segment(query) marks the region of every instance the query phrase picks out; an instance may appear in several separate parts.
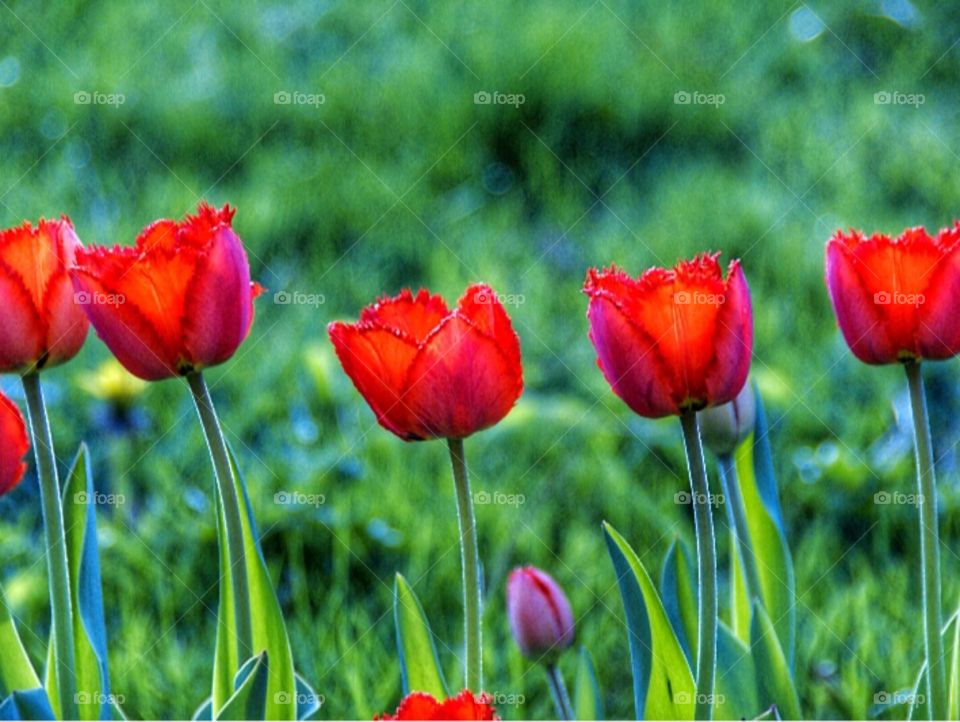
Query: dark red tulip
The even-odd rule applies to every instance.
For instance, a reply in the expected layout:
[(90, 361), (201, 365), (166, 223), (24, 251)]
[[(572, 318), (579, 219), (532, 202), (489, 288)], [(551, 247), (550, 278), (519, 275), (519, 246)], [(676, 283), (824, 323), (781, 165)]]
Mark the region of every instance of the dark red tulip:
[(21, 373), (62, 364), (77, 354), (86, 339), (88, 320), (82, 308), (75, 303), (74, 292), (68, 273), (80, 244), (69, 219), (63, 215), (60, 220), (40, 220), (35, 228), (28, 221), (17, 227), (0, 231), (0, 373), (16, 371)]
[(100, 338), (131, 373), (146, 380), (157, 380), (201, 370), (228, 360), (247, 336), (254, 317), (253, 299), (263, 290), (251, 281), (247, 255), (231, 224), (235, 210), (226, 205), (219, 210), (201, 202), (197, 214), (182, 221), (158, 220), (143, 230), (133, 247), (93, 247), (79, 251), (72, 274), (75, 290)]
[(550, 575), (532, 566), (515, 568), (510, 574), (507, 585), (507, 610), (513, 636), (524, 655), (538, 661), (550, 662), (573, 643), (575, 630), (572, 609), (564, 592)]
[(0, 495), (6, 494), (18, 485), (26, 468), (24, 458), (29, 450), (29, 442), (25, 425), (24, 419), (18, 407), (6, 396), (0, 393)]
[(470, 285), (451, 312), (442, 298), (421, 289), (415, 296), (408, 290), (363, 309), (358, 323), (331, 323), (327, 329), (344, 370), (374, 412), (380, 424), (404, 440), (466, 437), (501, 420), (512, 409), (523, 387), (519, 340), (496, 294), (484, 284)]
[(844, 338), (856, 357), (867, 364), (887, 364), (896, 362), (947, 359), (960, 352), (960, 315), (957, 302), (960, 292), (960, 221), (953, 227), (942, 230), (933, 238), (921, 227), (908, 229), (895, 239), (878, 233), (868, 238), (858, 231), (837, 232), (826, 245), (826, 281), (835, 313)]
[(431, 695), (423, 692), (412, 692), (402, 700), (394, 715), (390, 716), (385, 715), (375, 718), (381, 720), (498, 720), (490, 696), (483, 694), (476, 696), (468, 690), (463, 690), (459, 695), (440, 702)]
[(640, 415), (653, 418), (676, 415), (731, 401), (741, 390), (748, 375), (752, 349), (752, 318), (749, 289), (738, 260), (730, 263), (725, 280), (716, 255), (704, 253), (689, 261), (681, 261), (673, 269), (651, 268), (636, 280), (614, 266), (604, 271), (590, 269), (583, 290), (590, 298), (588, 313), (590, 337), (598, 353), (598, 365), (616, 394)]

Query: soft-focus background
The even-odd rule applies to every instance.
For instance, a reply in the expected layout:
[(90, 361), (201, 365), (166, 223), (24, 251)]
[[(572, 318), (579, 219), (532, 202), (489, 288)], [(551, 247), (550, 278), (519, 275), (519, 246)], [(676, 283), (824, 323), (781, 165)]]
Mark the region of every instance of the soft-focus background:
[[(859, 366), (838, 337), (822, 281), (822, 244), (840, 225), (894, 233), (911, 224), (939, 228), (960, 214), (957, 24), (951, 8), (902, 0), (749, 4), (536, 0), (463, 4), (414, 1), (229, 3), (225, 0), (40, 3), (0, 0), (0, 226), (68, 212), (85, 242), (130, 244), (146, 222), (191, 211), (200, 198), (237, 205), (236, 227), (247, 245), (254, 274), (266, 287), (251, 336), (233, 360), (209, 374), (217, 404), (247, 476), (267, 558), (285, 610), (300, 671), (326, 698), (319, 717), (368, 717), (394, 707), (401, 693), (391, 610), (394, 572), (412, 580), (441, 639), (441, 659), (454, 679), (462, 632), (454, 499), (445, 448), (439, 443), (405, 444), (379, 427), (334, 360), (324, 326), (403, 286), (426, 286), (454, 300), (469, 281), (485, 280), (506, 296), (524, 353), (526, 392), (506, 421), (466, 442), (475, 490), (501, 502), (477, 507), (486, 583), (485, 638), (489, 689), (526, 700), (498, 709), (505, 718), (553, 716), (542, 671), (522, 659), (509, 637), (503, 602), (505, 577), (513, 565), (532, 562), (551, 572), (568, 591), (578, 616), (578, 637), (597, 660), (609, 715), (632, 715), (623, 612), (599, 526), (605, 518), (623, 531), (654, 570), (672, 539), (692, 537), (688, 507), (672, 502), (686, 478), (677, 424), (637, 419), (614, 397), (595, 368), (580, 290), (586, 267), (615, 262), (634, 272), (709, 248), (742, 258), (753, 291), (756, 322), (754, 373), (768, 406), (798, 590), (798, 680), (804, 713), (817, 717), (866, 716), (877, 694), (911, 686), (922, 658), (914, 508), (874, 503), (875, 493), (913, 490), (902, 372)], [(61, 463), (66, 466), (82, 438), (91, 444), (98, 491), (105, 495), (99, 518), (113, 687), (134, 715), (188, 717), (209, 692), (217, 575), (211, 471), (187, 391), (175, 380), (137, 390), (101, 367), (109, 355), (92, 335), (79, 358), (45, 376)], [(48, 618), (33, 465), (21, 488), (0, 501), (0, 574), (34, 660), (42, 661)], [(955, 362), (927, 368), (940, 468), (945, 608), (952, 611), (960, 594), (960, 525), (955, 452), (958, 369)], [(2, 387), (23, 404), (16, 379), (5, 378)]]

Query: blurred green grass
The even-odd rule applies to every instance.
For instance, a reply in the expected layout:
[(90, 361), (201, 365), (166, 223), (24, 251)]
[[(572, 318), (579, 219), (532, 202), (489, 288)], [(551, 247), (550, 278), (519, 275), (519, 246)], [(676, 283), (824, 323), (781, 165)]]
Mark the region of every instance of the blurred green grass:
[[(366, 717), (393, 707), (401, 694), (391, 612), (391, 583), (397, 570), (413, 581), (443, 642), (441, 653), (452, 677), (461, 634), (456, 523), (447, 461), (441, 444), (406, 445), (380, 429), (331, 358), (324, 325), (404, 286), (427, 286), (452, 300), (473, 280), (524, 300), (509, 308), (523, 346), (527, 391), (506, 422), (467, 441), (475, 489), (524, 495), (521, 507), (484, 506), (477, 511), (486, 585), (486, 654), (490, 689), (527, 698), (523, 707), (499, 709), (504, 718), (552, 716), (543, 673), (523, 661), (509, 639), (503, 607), (504, 580), (512, 565), (532, 562), (554, 573), (573, 599), (580, 640), (596, 657), (610, 716), (632, 715), (622, 610), (598, 525), (605, 518), (625, 533), (653, 569), (674, 537), (690, 538), (690, 518), (671, 501), (684, 482), (682, 451), (674, 424), (639, 420), (624, 410), (595, 369), (579, 288), (587, 267), (615, 262), (634, 272), (709, 248), (742, 258), (755, 298), (757, 375), (769, 407), (784, 507), (798, 574), (798, 670), (803, 709), (813, 717), (864, 716), (878, 692), (912, 685), (922, 654), (913, 510), (872, 504), (877, 490), (910, 490), (911, 461), (899, 370), (862, 368), (837, 334), (822, 281), (822, 243), (840, 225), (895, 232), (908, 225), (946, 226), (958, 210), (957, 26), (948, 8), (912, 6), (909, 1), (722, 6), (706, 3), (496, 1), (467, 6), (410, 0), (355, 3), (110, 2), (39, 4), (0, 2), (0, 225), (69, 212), (84, 242), (128, 244), (149, 220), (188, 213), (201, 197), (238, 206), (236, 226), (248, 247), (255, 276), (267, 287), (251, 337), (233, 360), (210, 374), (215, 400), (245, 468), (267, 555), (289, 623), (298, 667), (326, 699), (319, 717)], [(92, 446), (98, 490), (125, 494), (123, 506), (101, 509), (101, 540), (114, 688), (136, 715), (188, 717), (208, 692), (213, 645), (216, 574), (211, 472), (187, 393), (176, 381), (152, 385), (137, 401), (135, 429), (120, 433), (106, 408), (77, 384), (108, 356), (92, 337), (78, 359), (45, 375), (62, 465), (83, 438)], [(1, 574), (36, 662), (48, 627), (35, 480), (0, 501)], [(956, 363), (930, 368), (942, 464), (945, 608), (958, 599), (956, 436)], [(325, 495), (319, 508), (273, 504), (281, 490)], [(520, 106), (474, 104), (479, 91), (524, 94)], [(272, 304), (279, 291), (323, 295), (320, 305)], [(676, 104), (682, 91), (724, 95), (722, 106)], [(324, 95), (320, 105), (274, 104), (278, 91)], [(920, 107), (875, 103), (881, 92), (924, 95)], [(121, 105), (77, 104), (81, 92), (124, 95)], [(14, 378), (2, 386), (19, 400)]]

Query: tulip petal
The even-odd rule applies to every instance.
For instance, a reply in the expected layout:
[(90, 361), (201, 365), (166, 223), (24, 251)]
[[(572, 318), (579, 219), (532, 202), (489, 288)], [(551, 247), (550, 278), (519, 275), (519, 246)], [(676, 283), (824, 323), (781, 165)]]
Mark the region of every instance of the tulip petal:
[(8, 398), (0, 393), (0, 496), (12, 490), (20, 481), (26, 468), (24, 457), (30, 449), (24, 419), (18, 407)]
[(597, 351), (598, 366), (613, 390), (630, 408), (640, 415), (655, 418), (679, 413), (678, 401), (673, 398), (671, 392), (672, 386), (669, 370), (665, 369), (656, 349), (656, 341), (648, 336), (645, 331), (631, 321), (612, 300), (604, 296), (593, 296), (590, 301), (587, 314), (590, 322), (590, 337)]
[(240, 240), (228, 226), (221, 226), (215, 232), (205, 253), (199, 257), (190, 285), (185, 293), (186, 305), (183, 323), (183, 342), (187, 358), (196, 368), (219, 364), (230, 358), (246, 337), (252, 321), (252, 306), (249, 264)]
[(706, 376), (707, 393), (711, 405), (723, 404), (735, 399), (745, 385), (751, 362), (753, 338), (752, 315), (749, 288), (740, 263), (733, 260), (728, 271), (724, 299), (717, 316), (713, 343), (715, 352)]
[(457, 309), (458, 314), (467, 319), (480, 331), (490, 337), (507, 356), (516, 368), (515, 374), (518, 379), (522, 376), (520, 343), (509, 317), (492, 288), (484, 283), (469, 286), (458, 302)]
[(363, 309), (360, 318), (360, 323), (393, 330), (406, 335), (416, 343), (422, 343), (450, 312), (442, 296), (430, 294), (426, 289), (420, 289), (414, 297), (409, 289), (404, 289), (395, 297), (381, 299), (376, 303)]
[(522, 383), (517, 374), (518, 369), (509, 355), (499, 348), (498, 344), (467, 319), (454, 314), (446, 318), (422, 346), (409, 370), (404, 400), (416, 420), (427, 432), (428, 437), (462, 438), (498, 422), (510, 411), (520, 394)]
[(44, 345), (44, 325), (19, 275), (0, 261), (0, 372), (4, 373), (23, 369), (25, 365), (30, 365), (42, 356)]
[(932, 272), (926, 290), (924, 301), (920, 309), (920, 319), (917, 331), (917, 340), (921, 356), (928, 359), (948, 359), (960, 352), (960, 324), (957, 320), (958, 316), (957, 300), (960, 296), (960, 245), (956, 245), (941, 258)]

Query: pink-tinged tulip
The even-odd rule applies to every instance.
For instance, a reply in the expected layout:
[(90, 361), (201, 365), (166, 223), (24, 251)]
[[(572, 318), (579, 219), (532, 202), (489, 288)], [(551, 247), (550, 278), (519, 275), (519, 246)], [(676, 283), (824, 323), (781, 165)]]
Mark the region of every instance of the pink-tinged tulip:
[(943, 229), (933, 238), (921, 227), (907, 229), (895, 239), (878, 233), (868, 238), (856, 230), (846, 234), (838, 231), (826, 245), (826, 281), (839, 326), (848, 345), (857, 358), (868, 364), (888, 364), (897, 362), (947, 359), (960, 352), (960, 315), (957, 301), (960, 296), (960, 221), (954, 227)]
[(227, 361), (247, 336), (254, 317), (253, 299), (263, 290), (251, 281), (247, 255), (231, 224), (235, 210), (225, 205), (220, 211), (202, 202), (196, 215), (188, 215), (184, 221), (158, 220), (142, 231), (134, 247), (93, 247), (79, 251), (72, 274), (74, 286), (100, 338), (132, 375), (151, 381), (186, 374)]
[(69, 219), (63, 215), (60, 220), (40, 220), (35, 228), (29, 222), (0, 232), (0, 373), (16, 371), (21, 373), (52, 367), (67, 361), (77, 354), (86, 339), (88, 320), (82, 308), (75, 303), (74, 292), (68, 273), (80, 244)]
[(716, 255), (704, 253), (689, 261), (681, 261), (673, 269), (651, 268), (636, 280), (615, 267), (603, 271), (590, 269), (583, 290), (590, 298), (588, 313), (591, 339), (597, 351), (598, 365), (615, 393), (635, 412), (649, 418), (678, 415), (731, 401), (743, 387), (749, 371), (752, 349), (752, 318), (749, 289), (738, 260), (730, 263), (725, 280)]
[(509, 577), (507, 587), (507, 609), (513, 636), (523, 654), (529, 658), (549, 663), (573, 643), (575, 630), (572, 610), (566, 595), (550, 575), (532, 566), (514, 568)]
[(6, 494), (18, 485), (26, 468), (24, 458), (30, 449), (24, 419), (18, 407), (6, 396), (0, 393), (0, 495)]

